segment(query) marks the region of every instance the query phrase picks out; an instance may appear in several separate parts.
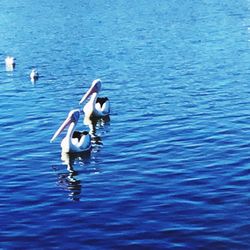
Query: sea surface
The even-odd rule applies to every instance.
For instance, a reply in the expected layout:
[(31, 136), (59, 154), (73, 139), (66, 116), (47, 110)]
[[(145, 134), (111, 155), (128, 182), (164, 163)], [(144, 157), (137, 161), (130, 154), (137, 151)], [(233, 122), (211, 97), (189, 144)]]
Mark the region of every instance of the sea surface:
[[(1, 0), (0, 6), (0, 153), (1, 170), (0, 197), (0, 250), (19, 249), (114, 249), (145, 250), (172, 249), (233, 250), (250, 249), (250, 0), (188, 0), (184, 1), (164, 0), (155, 1), (91, 0), (78, 1), (74, 0), (33, 1), (29, 0)], [(100, 95), (109, 97), (111, 104), (110, 122), (99, 121), (93, 134), (91, 156), (73, 159), (61, 154), (60, 142), (63, 134), (53, 144), (49, 141), (71, 109), (81, 108), (78, 103), (95, 78), (101, 78), (103, 85)], [(7, 55), (16, 57), (15, 71), (6, 71), (4, 60)], [(28, 77), (33, 67), (41, 74), (39, 80), (33, 84)], [(89, 130), (81, 118), (76, 127), (80, 130)]]

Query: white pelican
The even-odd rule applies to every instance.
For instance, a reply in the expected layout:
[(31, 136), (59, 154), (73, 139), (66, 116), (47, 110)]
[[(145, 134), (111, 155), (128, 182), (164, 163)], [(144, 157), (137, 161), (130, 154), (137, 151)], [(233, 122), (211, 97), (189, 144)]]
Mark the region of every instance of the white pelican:
[(66, 135), (62, 141), (61, 144), (62, 152), (67, 153), (82, 153), (90, 151), (91, 147), (91, 138), (88, 132), (86, 131), (81, 132), (77, 131), (74, 131), (81, 113), (83, 112), (78, 109), (69, 112), (68, 116), (66, 119), (60, 127), (55, 133), (50, 142), (53, 142), (60, 133), (69, 125), (69, 127)]
[(32, 69), (31, 73), (30, 74), (30, 78), (32, 82), (35, 82), (37, 79), (38, 81), (39, 75), (36, 69)]
[(15, 64), (15, 58), (10, 56), (7, 56), (5, 59), (6, 70), (11, 71), (13, 71), (15, 67), (16, 62)]
[(85, 114), (85, 121), (86, 119), (97, 118), (95, 119), (101, 118), (105, 118), (109, 116), (110, 112), (110, 106), (109, 99), (106, 97), (101, 97), (103, 98), (98, 97), (98, 95), (101, 89), (101, 79), (97, 79), (93, 81), (91, 86), (84, 96), (82, 98), (79, 103), (80, 104), (81, 104), (90, 97), (90, 99), (86, 104), (83, 109), (83, 110)]

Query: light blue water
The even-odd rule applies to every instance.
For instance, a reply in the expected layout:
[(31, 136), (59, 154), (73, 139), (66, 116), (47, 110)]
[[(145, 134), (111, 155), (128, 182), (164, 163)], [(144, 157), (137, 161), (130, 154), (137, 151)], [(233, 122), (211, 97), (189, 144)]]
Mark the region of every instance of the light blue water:
[[(98, 1), (32, 1), (2, 0), (0, 12), (0, 97), (1, 121), (0, 139), (1, 162), (0, 217), (1, 224), (0, 239), (0, 249), (193, 249), (250, 249), (250, 180), (250, 130), (249, 126), (250, 110), (249, 70), (250, 34), (250, 2), (246, 0), (220, 2), (216, 0), (188, 1)], [(70, 174), (61, 158), (60, 139), (51, 145), (49, 141), (70, 110), (78, 107), (79, 100), (95, 78), (101, 78), (103, 82), (102, 95), (110, 97), (112, 111), (110, 123), (98, 125), (90, 158), (74, 161), (74, 175)], [(5, 72), (4, 58), (8, 55), (16, 56), (17, 65), (14, 72)], [(29, 73), (33, 67), (37, 68), (41, 76), (35, 85), (30, 82)], [(87, 129), (80, 120), (78, 129)]]

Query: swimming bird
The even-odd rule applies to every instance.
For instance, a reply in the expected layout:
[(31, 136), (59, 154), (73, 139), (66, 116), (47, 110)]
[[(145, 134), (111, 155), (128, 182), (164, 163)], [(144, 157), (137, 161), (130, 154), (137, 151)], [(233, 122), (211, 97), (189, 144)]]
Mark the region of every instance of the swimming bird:
[(7, 56), (5, 59), (6, 70), (11, 71), (13, 71), (15, 67), (16, 61), (15, 63), (15, 58), (10, 56)]
[(79, 103), (80, 104), (81, 104), (90, 97), (90, 99), (85, 105), (83, 109), (83, 110), (85, 114), (85, 120), (94, 118), (96, 119), (108, 117), (110, 113), (110, 106), (109, 99), (106, 97), (98, 97), (98, 95), (101, 90), (101, 86), (102, 84), (100, 79), (97, 79), (92, 82), (91, 86), (84, 96), (82, 98)]
[(90, 151), (91, 147), (91, 137), (87, 131), (79, 132), (80, 131), (75, 131), (75, 128), (79, 119), (80, 115), (83, 112), (79, 109), (75, 109), (75, 110), (70, 111), (67, 118), (66, 119), (55, 133), (50, 142), (53, 142), (61, 133), (68, 125), (68, 130), (66, 135), (63, 139), (61, 143), (62, 152), (67, 153), (82, 153)]
[(35, 82), (37, 79), (38, 81), (39, 75), (36, 69), (32, 69), (31, 73), (30, 74), (30, 78), (32, 82)]

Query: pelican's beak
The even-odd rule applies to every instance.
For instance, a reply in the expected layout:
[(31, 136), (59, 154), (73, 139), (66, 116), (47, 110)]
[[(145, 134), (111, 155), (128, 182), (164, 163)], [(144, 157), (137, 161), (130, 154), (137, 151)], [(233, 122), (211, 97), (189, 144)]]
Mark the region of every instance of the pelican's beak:
[(67, 117), (66, 119), (55, 133), (50, 141), (51, 144), (62, 132), (72, 121), (70, 117)]
[(84, 96), (82, 98), (79, 103), (80, 104), (81, 104), (90, 96), (94, 93), (96, 92), (98, 93), (101, 89), (101, 81), (102, 80), (98, 79), (93, 81), (91, 86)]

